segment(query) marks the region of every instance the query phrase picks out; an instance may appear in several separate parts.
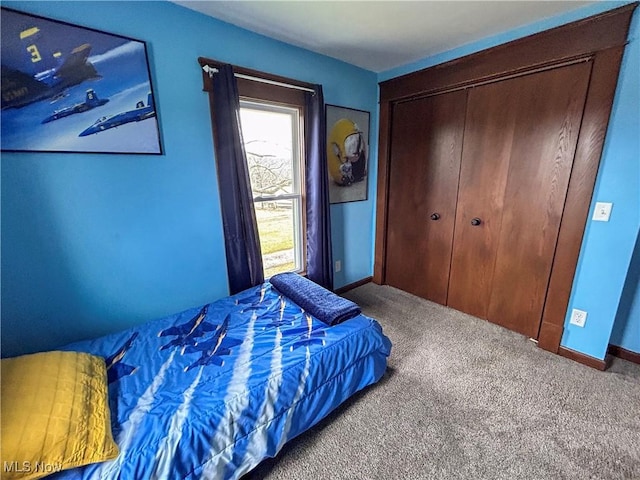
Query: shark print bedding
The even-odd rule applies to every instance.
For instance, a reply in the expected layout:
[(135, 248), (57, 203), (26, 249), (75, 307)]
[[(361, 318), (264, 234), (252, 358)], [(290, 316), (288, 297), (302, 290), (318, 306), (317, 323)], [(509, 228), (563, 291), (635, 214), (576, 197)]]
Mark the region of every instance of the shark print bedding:
[(63, 349), (98, 354), (106, 359), (113, 433), (121, 453), (115, 460), (65, 471), (50, 477), (59, 479), (237, 479), (265, 458), (275, 456), (286, 442), (313, 426), (354, 393), (379, 380), (385, 371), (391, 344), (376, 321), (361, 314), (340, 324), (329, 326), (308, 313), (267, 282), (236, 295), (119, 333), (70, 345)]

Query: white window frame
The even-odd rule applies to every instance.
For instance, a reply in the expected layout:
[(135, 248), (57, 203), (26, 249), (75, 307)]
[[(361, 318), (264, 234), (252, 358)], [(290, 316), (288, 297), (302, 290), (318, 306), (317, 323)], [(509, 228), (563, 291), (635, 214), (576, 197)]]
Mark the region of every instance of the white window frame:
[(292, 147), (293, 178), (292, 193), (273, 195), (264, 195), (253, 197), (254, 207), (257, 203), (266, 202), (277, 202), (283, 200), (292, 201), (293, 206), (294, 248), (294, 272), (302, 274), (306, 273), (306, 219), (305, 196), (305, 179), (304, 130), (303, 111), (299, 106), (276, 102), (240, 97), (240, 109), (249, 109), (275, 113), (288, 114), (292, 116)]

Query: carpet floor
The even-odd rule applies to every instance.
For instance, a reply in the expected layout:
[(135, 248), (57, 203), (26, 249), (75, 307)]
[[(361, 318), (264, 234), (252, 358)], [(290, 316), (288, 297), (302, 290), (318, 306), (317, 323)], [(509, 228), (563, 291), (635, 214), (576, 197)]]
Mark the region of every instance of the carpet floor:
[(640, 479), (640, 366), (615, 358), (607, 372), (601, 372), (540, 349), (525, 337), (490, 323), (416, 297), (391, 287), (367, 284), (344, 295), (358, 303), (366, 314), (378, 320), (393, 344), (387, 372), (380, 382), (358, 393), (312, 429), (288, 443), (277, 457), (263, 462), (245, 479), (545, 479)]

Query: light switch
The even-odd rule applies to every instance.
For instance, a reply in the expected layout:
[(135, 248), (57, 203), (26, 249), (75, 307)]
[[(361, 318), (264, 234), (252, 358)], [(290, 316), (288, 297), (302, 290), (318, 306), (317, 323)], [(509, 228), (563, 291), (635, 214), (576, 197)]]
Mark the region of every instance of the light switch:
[(595, 206), (594, 213), (592, 219), (593, 221), (597, 221), (608, 222), (609, 220), (612, 208), (612, 203), (601, 202), (597, 202)]

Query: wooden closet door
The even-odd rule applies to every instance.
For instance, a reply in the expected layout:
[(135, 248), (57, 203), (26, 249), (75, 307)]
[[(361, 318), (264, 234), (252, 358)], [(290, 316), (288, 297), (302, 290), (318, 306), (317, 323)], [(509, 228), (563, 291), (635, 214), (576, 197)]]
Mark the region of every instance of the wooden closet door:
[[(531, 337), (537, 338), (582, 117), (591, 68), (590, 62), (559, 68), (474, 88), (469, 94), (448, 302), (449, 306), (484, 318)], [(478, 225), (471, 224), (474, 218), (481, 220)]]
[(466, 103), (466, 92), (460, 91), (396, 104), (393, 109), (392, 120), (386, 263), (386, 283), (435, 302), (446, 304), (453, 235)]

